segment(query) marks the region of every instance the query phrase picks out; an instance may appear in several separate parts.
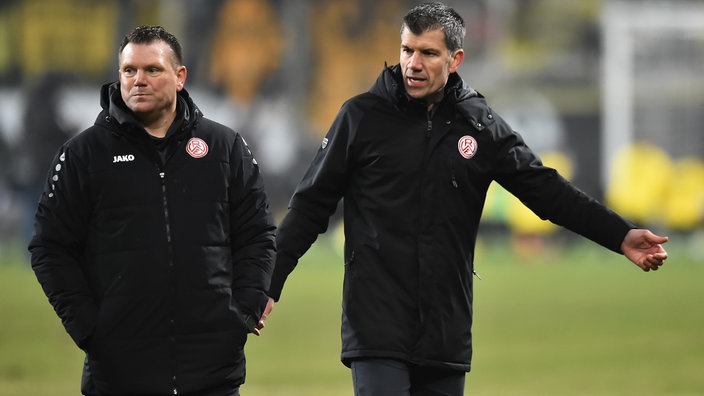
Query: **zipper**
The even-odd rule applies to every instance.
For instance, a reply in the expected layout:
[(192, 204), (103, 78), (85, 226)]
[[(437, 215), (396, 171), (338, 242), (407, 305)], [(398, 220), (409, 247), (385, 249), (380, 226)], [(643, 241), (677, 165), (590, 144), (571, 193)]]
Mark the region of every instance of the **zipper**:
[[(172, 289), (172, 293), (175, 293), (175, 281), (172, 240), (170, 221), (170, 216), (168, 206), (166, 179), (166, 175), (164, 171), (160, 170), (159, 175), (161, 183), (163, 212), (165, 220), (165, 228), (167, 243), (167, 251), (169, 276)], [(175, 325), (173, 307), (173, 302), (170, 308), (171, 308), (170, 331), (172, 342), (175, 342), (174, 333), (175, 335)], [(175, 370), (174, 368), (174, 374), (172, 378), (173, 395), (177, 395), (178, 394)], [(173, 346), (172, 353), (175, 353), (175, 347)]]
[(168, 203), (166, 187), (165, 172), (161, 171), (160, 170), (159, 175), (161, 182), (162, 198), (162, 202), (165, 220), (167, 242), (171, 244), (171, 239), (170, 218), (168, 208)]
[(427, 111), (427, 122), (426, 135), (426, 139), (430, 139), (433, 126), (432, 124), (431, 113), (430, 111)]
[[(426, 165), (429, 160), (429, 154), (430, 142), (433, 126), (431, 111), (426, 110), (426, 129), (425, 138), (426, 142), (424, 150), (424, 161), (422, 169), (426, 169)], [(418, 320), (423, 328), (425, 321), (423, 294), (419, 290), (416, 297)], [(424, 204), (423, 193), (423, 185), (426, 184), (422, 182), (419, 193), (419, 208), (423, 208)], [(422, 274), (421, 263), (418, 259), (418, 269), (417, 267), (418, 274)], [(417, 220), (419, 223), (419, 227), (422, 228), (422, 217), (420, 214)], [(417, 250), (418, 248), (420, 238), (417, 234), (416, 239)], [(423, 180), (426, 172), (421, 172)], [(418, 287), (420, 287), (420, 283), (419, 281)]]

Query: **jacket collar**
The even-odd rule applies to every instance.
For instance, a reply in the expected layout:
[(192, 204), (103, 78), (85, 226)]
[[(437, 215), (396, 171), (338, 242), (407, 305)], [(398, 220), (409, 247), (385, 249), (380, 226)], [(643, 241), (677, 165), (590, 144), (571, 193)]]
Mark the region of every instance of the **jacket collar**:
[[(107, 122), (114, 122), (120, 126), (119, 130), (124, 131), (142, 131), (143, 127), (141, 123), (137, 118), (132, 111), (128, 109), (121, 96), (120, 89), (120, 83), (117, 81), (111, 83), (105, 84), (101, 87), (100, 102), (102, 110), (95, 123), (104, 125)], [(173, 125), (181, 124), (181, 129), (175, 133), (191, 129), (202, 116), (200, 109), (196, 106), (185, 88), (177, 93), (177, 117)]]
[[(439, 106), (451, 106), (480, 131), (495, 121), (491, 110), (488, 106), (483, 95), (467, 85), (457, 73), (451, 73), (445, 88), (444, 96)], [(386, 65), (370, 90), (370, 92), (390, 102), (401, 111), (427, 111), (427, 105), (422, 101), (412, 98), (406, 93), (399, 64), (390, 66)]]
[[(398, 64), (391, 66), (385, 65), (384, 69), (377, 79), (369, 91), (403, 108), (420, 106), (426, 108), (425, 102), (411, 97), (406, 93), (403, 82), (400, 65)], [(455, 105), (472, 97), (479, 95), (477, 91), (466, 85), (460, 76), (456, 73), (452, 73), (449, 77), (444, 92), (443, 102), (449, 101), (451, 104)]]

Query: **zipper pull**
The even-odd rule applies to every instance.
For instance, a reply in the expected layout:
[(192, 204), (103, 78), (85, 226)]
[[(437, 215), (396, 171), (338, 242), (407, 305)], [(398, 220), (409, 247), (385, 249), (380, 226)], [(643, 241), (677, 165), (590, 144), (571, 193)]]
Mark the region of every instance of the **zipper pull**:
[(474, 270), (472, 271), (473, 275), (477, 277), (477, 279), (482, 280), (481, 276), (475, 271), (477, 270)]

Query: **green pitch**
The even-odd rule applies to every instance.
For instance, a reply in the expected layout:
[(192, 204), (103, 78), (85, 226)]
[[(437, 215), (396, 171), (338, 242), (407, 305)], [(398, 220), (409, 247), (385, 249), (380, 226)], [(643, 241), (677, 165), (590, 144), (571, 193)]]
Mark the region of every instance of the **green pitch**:
[[(505, 239), (481, 243), (477, 250), (477, 270), (482, 279), (475, 281), (474, 365), (467, 379), (467, 395), (529, 396), (534, 395), (704, 395), (704, 288), (704, 260), (700, 245), (679, 242), (667, 246), (670, 258), (664, 268), (655, 273), (644, 273), (618, 255), (610, 253), (589, 242), (564, 245), (518, 256)], [(243, 396), (352, 395), (349, 371), (339, 362), (339, 333), (342, 260), (339, 256), (339, 239), (321, 238), (290, 277), (281, 300), (276, 306), (261, 337), (250, 336), (247, 346), (248, 366), (247, 383), (241, 388)], [(83, 355), (71, 342), (42, 293), (22, 254), (8, 254), (5, 248), (0, 258), (0, 396), (78, 396)]]

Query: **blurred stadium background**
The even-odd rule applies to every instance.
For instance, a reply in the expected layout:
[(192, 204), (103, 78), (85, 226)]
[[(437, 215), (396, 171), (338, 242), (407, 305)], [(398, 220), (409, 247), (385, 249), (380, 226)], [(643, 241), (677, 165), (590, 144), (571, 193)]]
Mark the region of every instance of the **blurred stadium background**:
[[(235, 128), (246, 137), (263, 169), (275, 212), (280, 217), (294, 188), (343, 100), (368, 88), (386, 63), (398, 62), (399, 20), (416, 0), (0, 0), (0, 269), (26, 260), (24, 250), (31, 231), (31, 217), (49, 161), (61, 142), (91, 124), (99, 111), (98, 94), (100, 85), (117, 79), (117, 48), (123, 35), (140, 24), (160, 24), (181, 39), (188, 71), (187, 88), (207, 116)], [(541, 156), (585, 191), (637, 222), (678, 239), (677, 254), (700, 267), (704, 259), (704, 1), (649, 0), (447, 0), (467, 19), (466, 58), (459, 72), (470, 85), (487, 96), (492, 107), (512, 124)], [(572, 235), (538, 219), (498, 186), (492, 186), (482, 224), (487, 235), (503, 238), (519, 260), (547, 255), (575, 242)], [(0, 349), (12, 343), (4, 317), (0, 323)], [(339, 234), (331, 233), (329, 238), (339, 243)], [(0, 369), (0, 380), (9, 373)]]
[[(92, 123), (98, 111), (98, 86), (116, 79), (116, 49), (123, 35), (139, 24), (161, 24), (181, 38), (189, 71), (187, 86), (207, 115), (240, 131), (251, 144), (266, 175), (275, 211), (280, 214), (318, 143), (344, 99), (368, 88), (385, 63), (397, 63), (400, 15), (418, 1), (402, 0), (161, 0), (102, 1), (98, 0), (5, 0), (0, 2), (0, 227), (4, 247), (19, 240), (23, 244), (31, 231), (30, 217), (50, 157), (61, 142)], [(466, 81), (488, 97), (491, 105), (521, 133), (546, 162), (558, 168), (583, 190), (605, 201), (635, 221), (663, 231), (701, 232), (704, 215), (704, 80), (701, 76), (704, 59), (704, 6), (702, 1), (512, 0), (448, 0), (465, 17), (468, 29), (465, 47), (468, 55), (459, 72)], [(528, 237), (556, 233), (555, 228), (540, 221), (498, 187), (491, 190), (483, 222)]]

